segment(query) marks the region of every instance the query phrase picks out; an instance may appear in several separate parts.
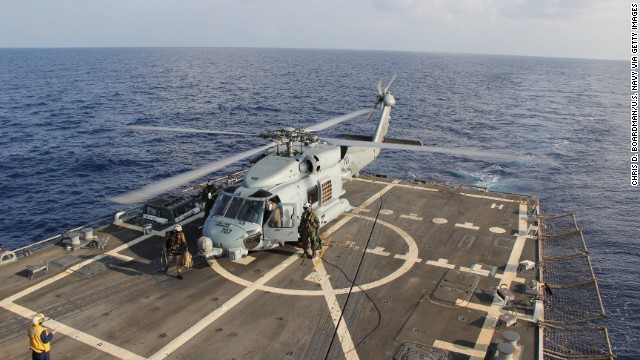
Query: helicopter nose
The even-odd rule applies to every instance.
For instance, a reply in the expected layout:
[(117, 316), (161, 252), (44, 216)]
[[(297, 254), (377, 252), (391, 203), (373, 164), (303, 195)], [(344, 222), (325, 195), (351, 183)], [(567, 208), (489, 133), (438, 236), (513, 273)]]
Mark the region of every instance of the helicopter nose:
[(243, 248), (243, 244), (244, 230), (232, 224), (211, 221), (207, 221), (203, 229), (203, 236), (209, 237), (212, 241), (214, 247), (226, 249), (235, 248)]

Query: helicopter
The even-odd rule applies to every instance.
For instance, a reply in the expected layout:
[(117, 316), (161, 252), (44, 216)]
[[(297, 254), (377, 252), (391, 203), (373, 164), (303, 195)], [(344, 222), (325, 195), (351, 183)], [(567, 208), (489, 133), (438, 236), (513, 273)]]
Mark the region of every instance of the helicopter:
[[(272, 142), (265, 145), (210, 164), (109, 199), (120, 204), (132, 204), (144, 201), (162, 193), (200, 178), (243, 159), (251, 159), (254, 163), (245, 175), (241, 183), (234, 184), (221, 189), (202, 228), (202, 236), (198, 241), (199, 252), (207, 257), (225, 255), (234, 258), (246, 256), (250, 251), (269, 250), (285, 244), (299, 242), (298, 227), (305, 203), (309, 203), (318, 216), (321, 227), (352, 209), (348, 201), (341, 197), (345, 193), (343, 183), (357, 177), (362, 169), (377, 158), (382, 148), (444, 153), (458, 155), (478, 155), (504, 159), (504, 154), (425, 146), (420, 141), (387, 138), (391, 116), (391, 111), (397, 102), (389, 89), (396, 79), (395, 73), (384, 90), (380, 79), (377, 83), (377, 97), (373, 107), (358, 110), (330, 119), (309, 127), (265, 131), (259, 134), (194, 129), (139, 126), (128, 126), (133, 130), (176, 131), (182, 132), (245, 135), (257, 135)], [(315, 133), (342, 122), (368, 114), (367, 121), (379, 105), (382, 110), (373, 136), (349, 135), (342, 139), (319, 137)]]

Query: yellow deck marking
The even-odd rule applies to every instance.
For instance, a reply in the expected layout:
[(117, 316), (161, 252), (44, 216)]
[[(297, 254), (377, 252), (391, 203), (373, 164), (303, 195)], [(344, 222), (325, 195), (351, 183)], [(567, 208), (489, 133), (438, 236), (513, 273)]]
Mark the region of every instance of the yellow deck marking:
[(324, 245), (321, 252), (320, 251), (319, 259), (317, 259), (314, 263), (313, 271), (315, 272), (317, 267), (318, 263), (320, 263), (323, 256), (326, 251), (329, 247), (330, 242), (331, 244), (332, 238), (329, 238), (329, 239)]

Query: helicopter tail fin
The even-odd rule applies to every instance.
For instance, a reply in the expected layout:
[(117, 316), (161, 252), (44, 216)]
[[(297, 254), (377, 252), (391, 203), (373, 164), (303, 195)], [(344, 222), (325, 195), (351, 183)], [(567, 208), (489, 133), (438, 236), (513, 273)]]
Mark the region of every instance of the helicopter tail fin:
[(384, 138), (387, 133), (391, 116), (391, 110), (395, 104), (395, 99), (391, 93), (388, 91), (381, 95), (380, 103), (383, 105), (379, 121), (374, 135), (371, 140), (373, 142), (383, 142)]

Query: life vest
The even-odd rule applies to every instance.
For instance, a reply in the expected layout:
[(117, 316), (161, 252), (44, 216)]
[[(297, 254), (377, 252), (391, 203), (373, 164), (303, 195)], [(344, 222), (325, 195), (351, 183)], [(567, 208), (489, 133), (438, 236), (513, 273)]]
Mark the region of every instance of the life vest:
[(317, 216), (315, 212), (312, 211), (311, 213), (305, 211), (302, 215), (301, 220), (302, 231), (303, 231), (308, 234), (315, 234), (317, 231), (319, 227), (319, 221)]
[(169, 254), (173, 254), (178, 252), (182, 249), (184, 245), (182, 240), (184, 235), (175, 231), (171, 231), (168, 235), (167, 239), (166, 240), (166, 249)]
[(50, 352), (50, 343), (42, 343), (41, 336), (42, 332), (47, 330), (45, 328), (39, 325), (32, 325), (28, 332), (28, 336), (30, 340), (30, 348), (37, 353)]

